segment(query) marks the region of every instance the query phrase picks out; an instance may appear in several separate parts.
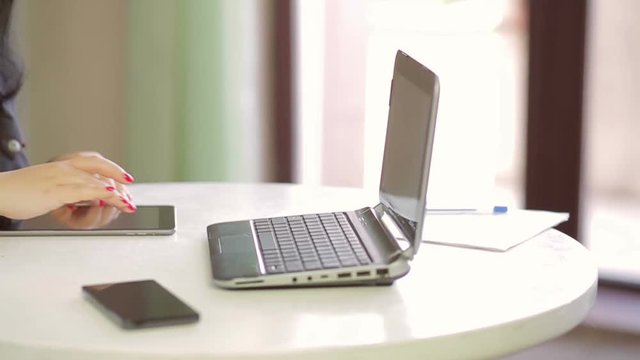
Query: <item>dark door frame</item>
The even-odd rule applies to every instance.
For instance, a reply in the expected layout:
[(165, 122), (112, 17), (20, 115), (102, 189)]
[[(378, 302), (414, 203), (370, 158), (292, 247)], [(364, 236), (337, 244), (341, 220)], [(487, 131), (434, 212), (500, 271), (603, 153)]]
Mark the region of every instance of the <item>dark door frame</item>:
[(272, 82), (272, 114), (273, 124), (272, 129), (274, 152), (274, 170), (272, 174), (275, 182), (293, 182), (294, 167), (293, 144), (294, 109), (293, 105), (294, 93), (293, 83), (294, 77), (294, 66), (295, 62), (293, 50), (294, 38), (294, 0), (278, 0), (272, 2), (272, 17), (271, 21), (272, 31), (271, 43), (274, 47), (271, 60), (273, 74), (271, 78)]
[(541, 209), (566, 212), (570, 212), (570, 220), (558, 226), (559, 230), (580, 241), (580, 207), (583, 137), (583, 99), (584, 85), (585, 39), (587, 20), (587, 0), (528, 0), (529, 36), (529, 67), (525, 186), (525, 207), (529, 209)]

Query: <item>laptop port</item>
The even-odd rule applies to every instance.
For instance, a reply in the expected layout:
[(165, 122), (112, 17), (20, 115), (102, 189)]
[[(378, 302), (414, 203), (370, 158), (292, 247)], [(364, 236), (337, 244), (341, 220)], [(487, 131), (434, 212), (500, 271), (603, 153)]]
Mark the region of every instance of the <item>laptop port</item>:
[(380, 276), (384, 276), (388, 275), (389, 272), (388, 269), (377, 269), (376, 272), (376, 274)]
[(238, 285), (245, 285), (256, 284), (263, 283), (263, 280), (248, 280), (244, 281), (236, 281), (235, 284)]
[(340, 278), (347, 278), (351, 277), (351, 273), (347, 272), (343, 273), (338, 273), (337, 277)]
[(372, 273), (369, 271), (358, 271), (356, 274), (356, 276), (361, 277), (368, 276)]

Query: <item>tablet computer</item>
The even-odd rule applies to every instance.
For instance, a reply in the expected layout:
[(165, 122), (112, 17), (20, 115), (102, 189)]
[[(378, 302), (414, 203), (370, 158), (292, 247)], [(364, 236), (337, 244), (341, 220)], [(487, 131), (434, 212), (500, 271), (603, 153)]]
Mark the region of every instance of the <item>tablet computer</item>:
[(44, 215), (27, 220), (13, 221), (11, 225), (0, 229), (0, 236), (69, 236), (80, 235), (84, 236), (91, 235), (169, 235), (175, 232), (176, 224), (175, 207), (170, 205), (145, 205), (137, 207), (136, 213), (125, 213), (112, 206), (89, 206), (63, 207)]

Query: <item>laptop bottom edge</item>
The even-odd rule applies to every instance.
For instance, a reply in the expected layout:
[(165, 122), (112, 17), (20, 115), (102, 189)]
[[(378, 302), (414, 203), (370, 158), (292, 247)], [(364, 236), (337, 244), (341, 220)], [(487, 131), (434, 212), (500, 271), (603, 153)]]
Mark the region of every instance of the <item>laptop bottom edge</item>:
[(397, 279), (402, 277), (409, 272), (409, 266), (407, 261), (401, 259), (391, 264), (384, 265), (380, 264), (364, 267), (348, 267), (336, 269), (327, 269), (315, 271), (285, 273), (281, 274), (261, 275), (254, 277), (241, 277), (230, 279), (212, 279), (215, 285), (223, 288), (232, 289), (273, 288), (300, 287), (326, 287), (349, 286), (389, 286)]

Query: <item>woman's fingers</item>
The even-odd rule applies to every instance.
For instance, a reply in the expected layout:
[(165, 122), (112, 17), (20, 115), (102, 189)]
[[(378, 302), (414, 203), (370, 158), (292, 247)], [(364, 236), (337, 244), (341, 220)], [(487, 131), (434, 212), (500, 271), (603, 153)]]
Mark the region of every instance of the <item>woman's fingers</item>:
[(106, 178), (100, 177), (104, 181), (106, 181), (112, 186), (126, 199), (133, 203), (133, 198), (128, 189), (127, 186), (124, 185), (118, 182), (117, 182), (110, 178)]
[(58, 187), (61, 192), (60, 197), (68, 204), (101, 206), (110, 205), (126, 212), (133, 212), (137, 209), (131, 198), (126, 186), (108, 177), (99, 174), (95, 174), (82, 169), (92, 168), (86, 163), (103, 164), (118, 166), (103, 158), (99, 156), (90, 159), (90, 157), (77, 158), (84, 160), (79, 162), (81, 166), (76, 166), (72, 163), (73, 159), (60, 162), (56, 165), (63, 167), (64, 178), (60, 180)]
[[(138, 209), (131, 201), (127, 199), (126, 194), (122, 193), (118, 189), (111, 186), (107, 186), (103, 189), (107, 191), (107, 193), (99, 189), (97, 193), (103, 195), (98, 198), (104, 202), (99, 205), (108, 206), (112, 206), (121, 210), (125, 212), (134, 212)], [(90, 193), (90, 191), (87, 192)]]
[(135, 212), (137, 208), (127, 197), (127, 194), (122, 192), (110, 182), (77, 170), (68, 174), (72, 178), (58, 186), (59, 196), (68, 204), (75, 204), (89, 202), (92, 204), (113, 206), (125, 212)]
[[(94, 177), (98, 180), (102, 182), (103, 186), (117, 195), (118, 200), (112, 196), (98, 199), (94, 199), (92, 204), (103, 205), (110, 205), (115, 206), (129, 212), (136, 210), (132, 197), (124, 184), (128, 184), (133, 182), (133, 177), (129, 174), (120, 166), (96, 152), (80, 152), (67, 157), (63, 162), (69, 164), (74, 168)], [(81, 176), (83, 181), (87, 181), (85, 176)], [(79, 176), (78, 173), (73, 176)]]
[(78, 169), (86, 172), (90, 174), (97, 174), (106, 178), (110, 178), (122, 184), (129, 184), (134, 181), (133, 177), (129, 174), (121, 167), (115, 163), (103, 157), (96, 153), (90, 153), (87, 155), (74, 157), (64, 161), (68, 161), (73, 166)]
[(123, 196), (133, 204), (133, 198), (130, 192), (127, 187), (121, 184), (117, 183), (117, 187), (119, 191), (123, 194)]

